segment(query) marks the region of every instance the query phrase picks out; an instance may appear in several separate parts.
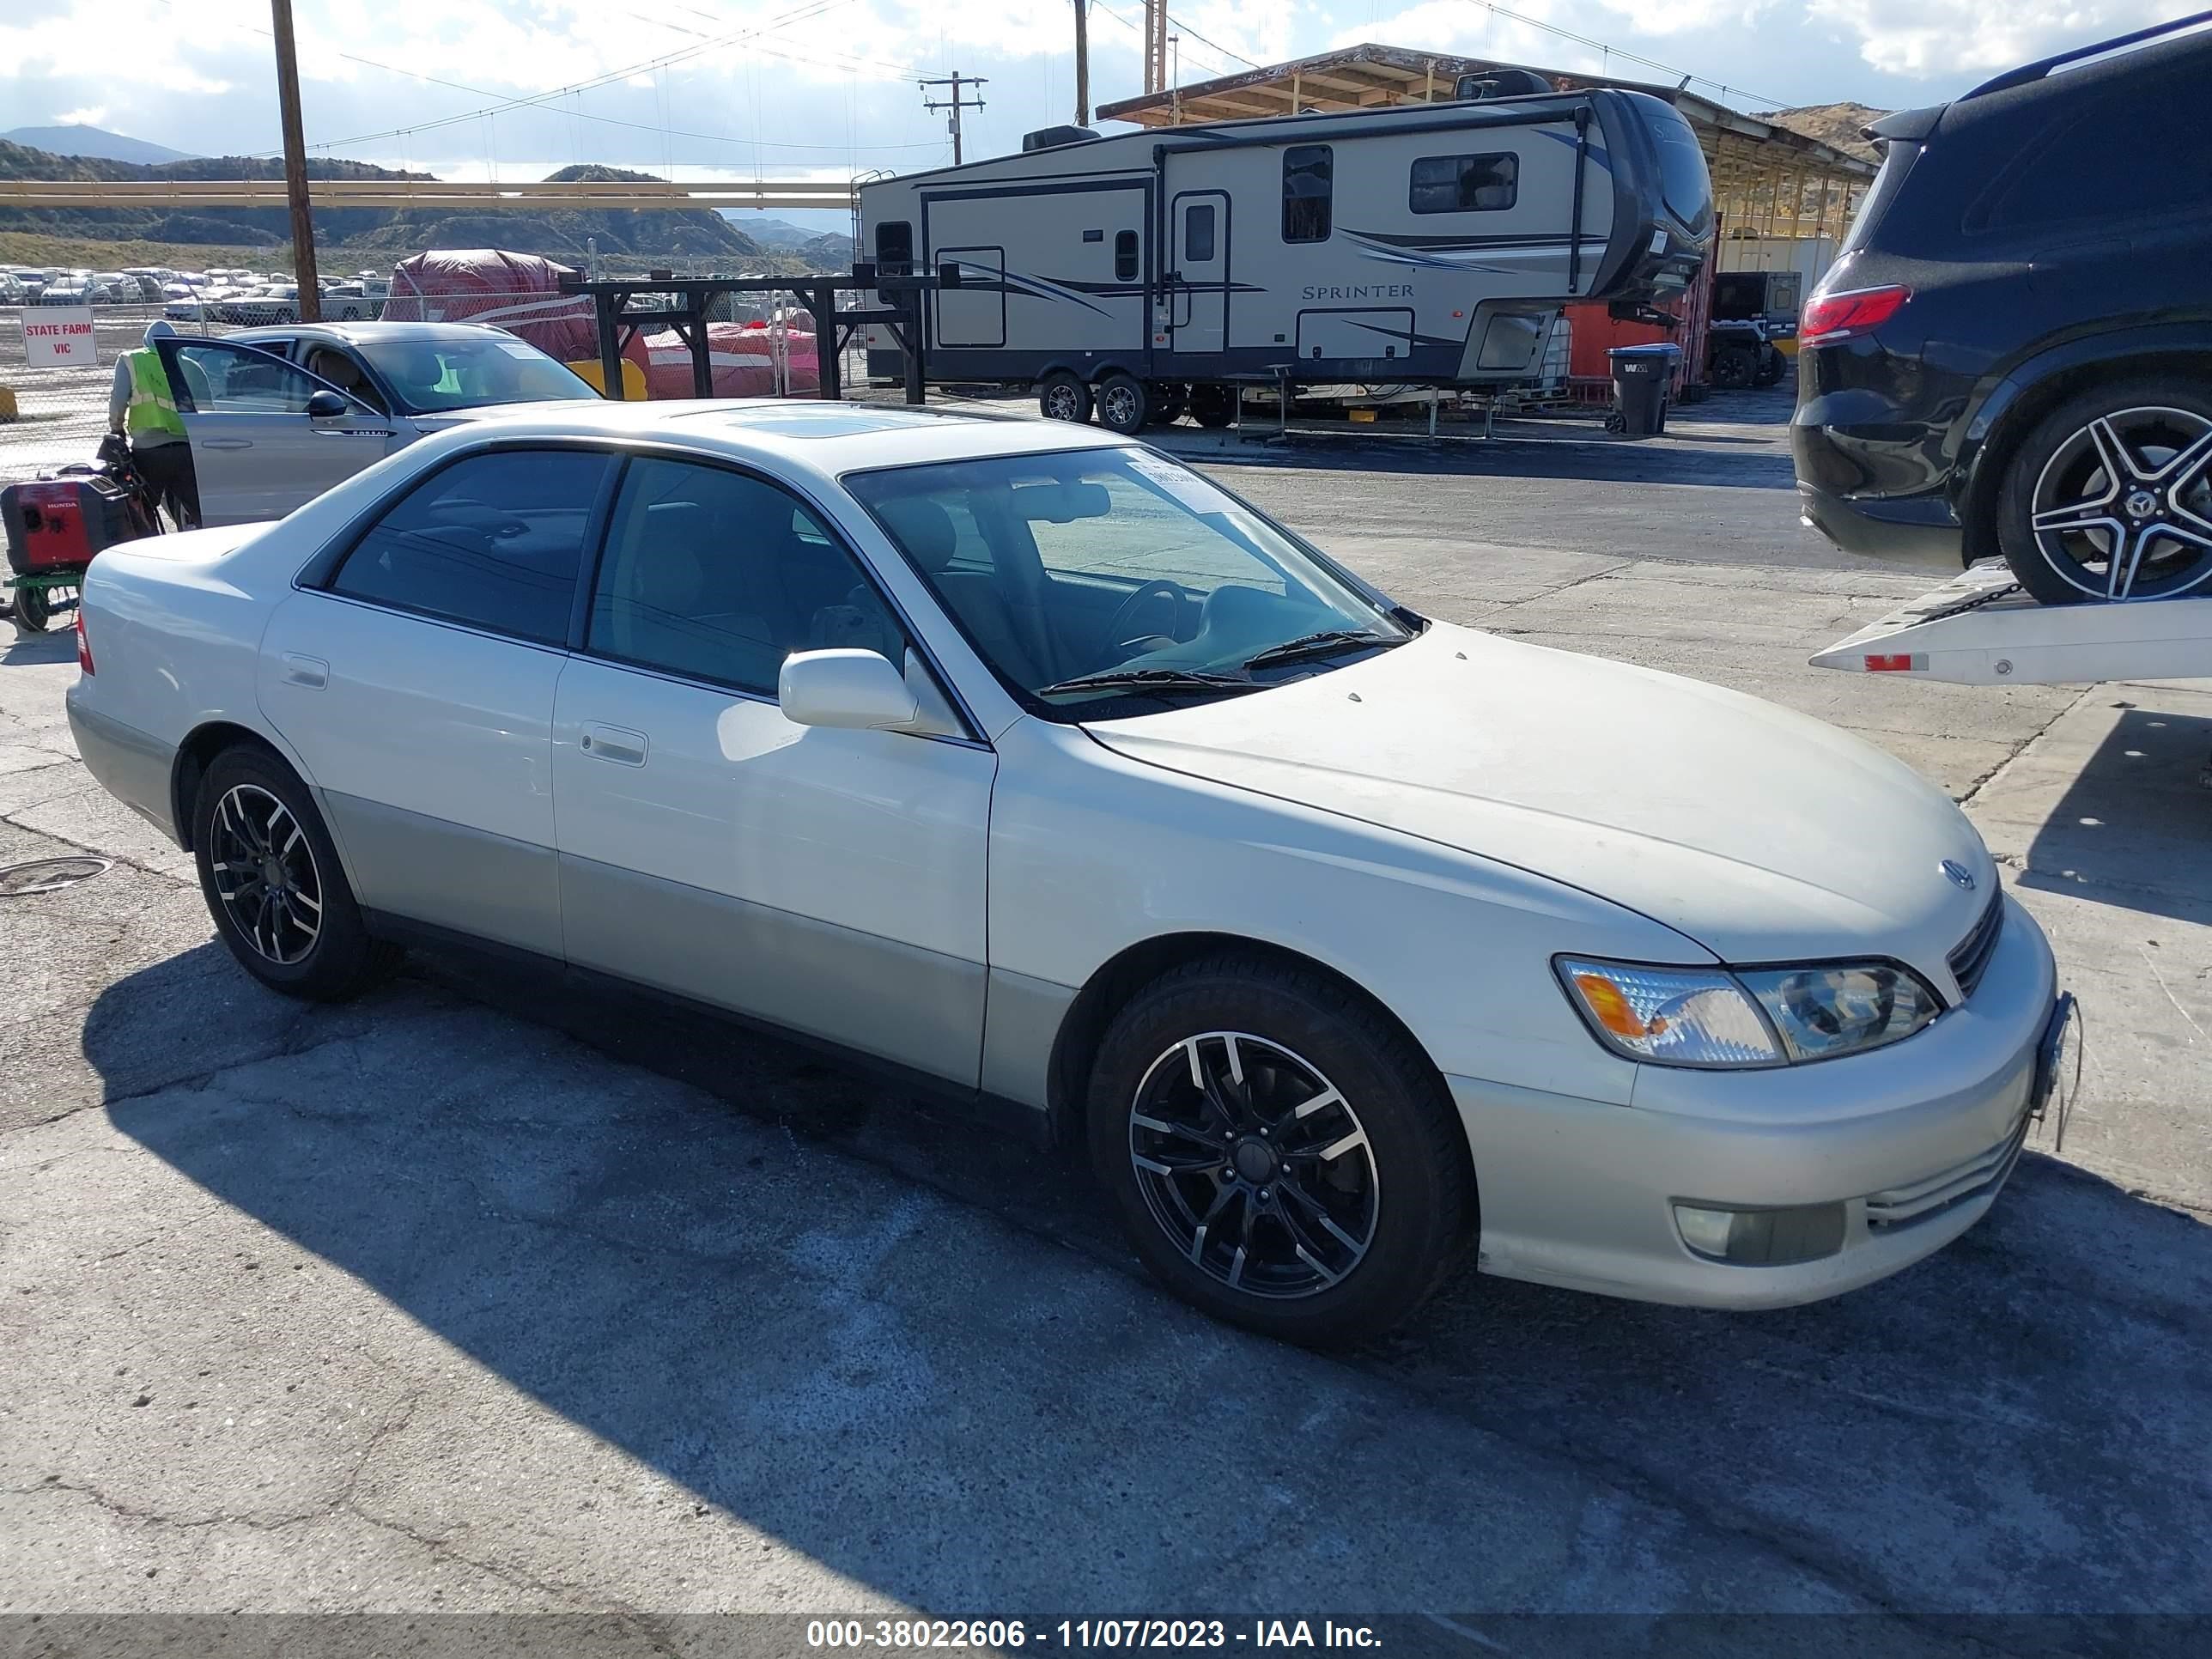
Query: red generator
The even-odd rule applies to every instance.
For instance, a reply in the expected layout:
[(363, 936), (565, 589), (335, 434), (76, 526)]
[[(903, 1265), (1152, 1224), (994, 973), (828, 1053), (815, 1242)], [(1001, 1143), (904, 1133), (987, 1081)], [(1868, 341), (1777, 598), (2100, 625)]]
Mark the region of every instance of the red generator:
[(104, 477), (88, 475), (20, 483), (0, 489), (0, 520), (4, 520), (14, 621), (24, 632), (42, 633), (56, 608), (70, 602), (91, 559), (103, 549), (147, 534), (142, 511), (129, 489)]

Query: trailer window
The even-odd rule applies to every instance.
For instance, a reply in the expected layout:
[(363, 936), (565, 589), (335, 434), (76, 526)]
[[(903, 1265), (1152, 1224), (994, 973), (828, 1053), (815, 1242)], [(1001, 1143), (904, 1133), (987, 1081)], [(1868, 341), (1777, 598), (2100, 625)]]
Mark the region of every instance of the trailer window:
[(896, 275), (911, 266), (914, 256), (912, 228), (909, 222), (889, 222), (878, 224), (875, 234), (875, 258), (879, 269)]
[(1186, 261), (1200, 264), (1210, 263), (1215, 256), (1215, 207), (1209, 203), (1186, 206), (1184, 216), (1183, 257)]
[(1305, 145), (1287, 148), (1284, 154), (1282, 239), (1286, 242), (1306, 242), (1328, 240), (1332, 227), (1333, 180), (1333, 151), (1329, 146)]
[(1414, 214), (1496, 210), (1513, 208), (1517, 196), (1517, 155), (1509, 153), (1421, 157), (1412, 162), (1409, 181), (1408, 207)]
[(1117, 282), (1127, 283), (1135, 281), (1139, 270), (1138, 235), (1133, 230), (1122, 230), (1116, 234), (1115, 242), (1115, 276)]

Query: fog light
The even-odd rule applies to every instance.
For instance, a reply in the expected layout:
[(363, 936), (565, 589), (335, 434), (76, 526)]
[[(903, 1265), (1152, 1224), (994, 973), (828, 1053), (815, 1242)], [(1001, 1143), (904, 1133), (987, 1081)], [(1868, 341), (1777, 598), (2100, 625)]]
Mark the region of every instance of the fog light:
[(1844, 1204), (1840, 1202), (1784, 1208), (1735, 1210), (1675, 1204), (1673, 1211), (1682, 1240), (1695, 1255), (1737, 1265), (1781, 1266), (1814, 1261), (1837, 1253), (1843, 1245), (1845, 1216)]

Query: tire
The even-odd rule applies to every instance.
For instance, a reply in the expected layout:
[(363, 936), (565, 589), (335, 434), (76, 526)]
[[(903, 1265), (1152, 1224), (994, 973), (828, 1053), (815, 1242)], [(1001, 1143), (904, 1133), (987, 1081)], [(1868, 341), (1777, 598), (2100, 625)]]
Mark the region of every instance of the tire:
[(1047, 418), (1085, 424), (1092, 418), (1093, 404), (1091, 390), (1079, 377), (1069, 371), (1059, 370), (1047, 374), (1039, 383), (1039, 405), (1041, 413)]
[[(243, 744), (224, 750), (210, 764), (200, 782), (191, 814), (195, 860), (204, 896), (218, 933), (244, 968), (264, 985), (291, 996), (317, 1001), (339, 1001), (357, 994), (398, 959), (398, 952), (369, 936), (332, 843), (307, 788), (270, 751)], [(259, 843), (269, 847), (283, 872), (279, 908), (274, 912), (255, 902), (270, 885), (259, 872), (243, 875), (238, 866)]]
[(1190, 413), (1201, 427), (1210, 429), (1225, 428), (1234, 422), (1237, 411), (1237, 400), (1236, 392), (1229, 386), (1216, 384), (1194, 386), (1189, 392)]
[(1772, 387), (1784, 378), (1788, 361), (1779, 350), (1770, 346), (1765, 349), (1759, 357), (1753, 379), (1753, 386), (1759, 388)]
[(1730, 390), (1745, 388), (1753, 384), (1756, 372), (1756, 360), (1747, 348), (1731, 346), (1722, 349), (1714, 355), (1711, 372), (1711, 384), (1717, 388)]
[[(1139, 993), (1110, 1023), (1087, 1081), (1086, 1135), (1094, 1172), (1113, 1197), (1137, 1255), (1175, 1293), (1212, 1316), (1284, 1340), (1324, 1346), (1372, 1336), (1408, 1317), (1456, 1263), (1476, 1232), (1476, 1194), (1463, 1131), (1434, 1067), (1401, 1030), (1317, 971), (1232, 952), (1175, 969)], [(1193, 1048), (1213, 1087), (1203, 1092), (1190, 1075)]]
[(1157, 400), (1144, 382), (1118, 370), (1101, 378), (1093, 392), (1098, 423), (1125, 435), (1139, 435), (1152, 416)]
[(24, 635), (39, 635), (46, 631), (52, 617), (52, 611), (46, 592), (40, 587), (26, 586), (14, 589), (13, 619), (18, 630)]
[(1188, 388), (1181, 386), (1170, 386), (1159, 389), (1158, 401), (1152, 416), (1152, 423), (1158, 426), (1170, 426), (1178, 422), (1189, 410), (1189, 396)]
[[(1996, 498), (1997, 543), (2015, 578), (2039, 602), (2055, 605), (2117, 599), (2144, 599), (2212, 592), (2212, 386), (2167, 376), (2139, 374), (2093, 387), (2064, 400), (2035, 424), (2005, 462)], [(2116, 482), (2110, 457), (2116, 441), (2120, 455)]]

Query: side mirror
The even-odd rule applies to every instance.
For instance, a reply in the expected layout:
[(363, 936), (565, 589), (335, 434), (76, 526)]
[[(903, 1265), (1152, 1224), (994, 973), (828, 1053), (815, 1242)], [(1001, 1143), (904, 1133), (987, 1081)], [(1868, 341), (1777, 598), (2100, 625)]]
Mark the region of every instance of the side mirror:
[(918, 703), (898, 669), (879, 653), (862, 649), (838, 648), (796, 653), (786, 659), (779, 674), (778, 701), (784, 717), (797, 725), (851, 729), (882, 729), (903, 726), (917, 719)]
[(306, 413), (313, 419), (328, 419), (343, 416), (350, 412), (350, 406), (343, 396), (333, 390), (319, 389), (312, 393), (306, 405)]

